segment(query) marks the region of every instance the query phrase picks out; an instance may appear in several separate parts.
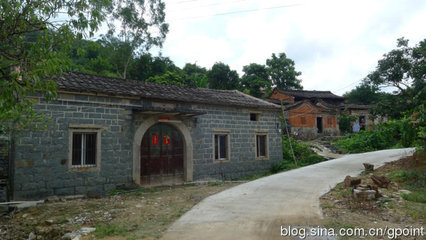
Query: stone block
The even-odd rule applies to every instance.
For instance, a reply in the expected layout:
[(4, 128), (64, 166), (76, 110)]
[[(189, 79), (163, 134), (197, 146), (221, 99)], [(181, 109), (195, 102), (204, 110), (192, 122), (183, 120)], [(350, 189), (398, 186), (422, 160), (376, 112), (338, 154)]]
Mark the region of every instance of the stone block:
[(76, 192), (74, 187), (69, 187), (67, 188), (60, 188), (54, 189), (54, 194), (59, 196), (70, 195), (76, 195)]
[(15, 167), (18, 168), (29, 168), (34, 166), (34, 160), (16, 160), (15, 163)]
[(374, 190), (366, 190), (354, 189), (353, 192), (354, 198), (365, 201), (368, 200), (372, 200), (376, 199), (376, 191)]
[(353, 178), (349, 176), (346, 176), (345, 180), (344, 181), (343, 187), (346, 188), (350, 187), (354, 187), (361, 183), (361, 179), (359, 178)]

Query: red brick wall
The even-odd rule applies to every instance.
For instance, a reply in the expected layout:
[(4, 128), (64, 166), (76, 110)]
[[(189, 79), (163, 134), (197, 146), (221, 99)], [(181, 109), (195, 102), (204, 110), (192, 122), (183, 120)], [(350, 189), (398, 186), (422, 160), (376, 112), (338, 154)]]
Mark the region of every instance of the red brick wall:
[(270, 97), (271, 99), (282, 100), (287, 100), (291, 103), (294, 103), (294, 98), (290, 96), (283, 94), (279, 92), (275, 89), (271, 95)]
[(335, 115), (331, 115), (322, 113), (314, 107), (307, 103), (305, 103), (294, 109), (289, 110), (289, 122), (292, 126), (297, 127), (304, 127), (311, 128), (316, 127), (316, 120), (317, 116), (321, 116), (323, 119), (323, 128), (337, 128), (337, 119)]
[(289, 113), (289, 124), (295, 127), (316, 127), (316, 115), (319, 113), (317, 109), (306, 103), (304, 103), (298, 107), (290, 110)]

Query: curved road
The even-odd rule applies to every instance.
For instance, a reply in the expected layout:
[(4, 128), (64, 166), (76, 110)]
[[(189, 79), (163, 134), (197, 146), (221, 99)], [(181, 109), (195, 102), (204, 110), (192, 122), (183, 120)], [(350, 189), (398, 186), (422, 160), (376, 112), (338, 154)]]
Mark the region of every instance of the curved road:
[(283, 239), (280, 235), (280, 226), (315, 226), (322, 217), (319, 202), (319, 197), (327, 192), (348, 175), (355, 176), (362, 172), (364, 168), (362, 164), (366, 162), (373, 164), (377, 167), (413, 153), (414, 149), (408, 148), (406, 149), (395, 149), (359, 154), (345, 155), (344, 157), (262, 178), (251, 182), (245, 183), (206, 198), (177, 220), (168, 230), (162, 239), (171, 240), (180, 240), (241, 239)]

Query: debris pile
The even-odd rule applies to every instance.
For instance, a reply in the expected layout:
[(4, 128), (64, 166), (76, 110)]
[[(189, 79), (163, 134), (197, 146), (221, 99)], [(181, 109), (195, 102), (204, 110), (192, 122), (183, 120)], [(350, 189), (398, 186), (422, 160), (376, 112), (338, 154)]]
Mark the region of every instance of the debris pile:
[[(361, 178), (346, 176), (343, 186), (345, 188), (353, 187), (352, 191), (354, 199), (365, 201), (374, 200), (381, 197), (380, 193), (379, 188), (388, 188), (388, 186), (391, 186), (391, 181), (384, 176), (377, 176), (371, 173), (370, 173), (370, 177), (373, 183), (362, 183)], [(374, 169), (374, 165), (367, 163), (363, 163), (366, 172), (372, 172)]]

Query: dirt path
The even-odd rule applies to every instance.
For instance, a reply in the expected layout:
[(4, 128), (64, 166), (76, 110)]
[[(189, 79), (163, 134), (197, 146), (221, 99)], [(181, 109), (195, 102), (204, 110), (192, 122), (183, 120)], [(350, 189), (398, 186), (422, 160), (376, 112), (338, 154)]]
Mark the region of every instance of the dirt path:
[(333, 159), (340, 158), (344, 156), (344, 154), (339, 154), (335, 152), (334, 152), (329, 148), (319, 141), (317, 140), (313, 141), (308, 142), (309, 145), (312, 145), (316, 147), (317, 148), (313, 148), (313, 151), (317, 154), (327, 159)]
[(291, 225), (311, 226), (319, 223), (322, 217), (319, 202), (319, 197), (343, 180), (346, 175), (354, 176), (360, 173), (364, 168), (362, 163), (367, 162), (380, 166), (387, 162), (393, 161), (413, 153), (413, 149), (394, 149), (360, 154), (346, 155), (341, 158), (274, 175), (234, 187), (205, 199), (184, 215), (170, 227), (162, 239), (182, 239), (186, 240), (197, 239), (207, 240), (212, 239), (283, 239), (280, 235), (280, 227)]

